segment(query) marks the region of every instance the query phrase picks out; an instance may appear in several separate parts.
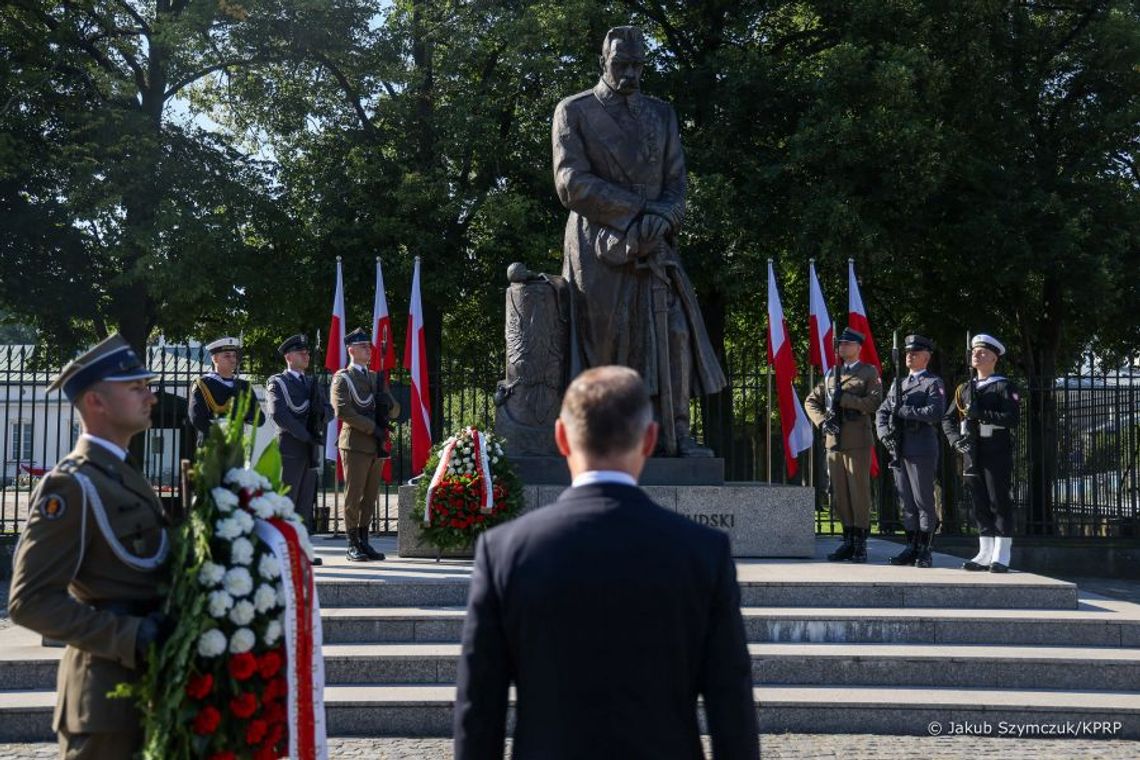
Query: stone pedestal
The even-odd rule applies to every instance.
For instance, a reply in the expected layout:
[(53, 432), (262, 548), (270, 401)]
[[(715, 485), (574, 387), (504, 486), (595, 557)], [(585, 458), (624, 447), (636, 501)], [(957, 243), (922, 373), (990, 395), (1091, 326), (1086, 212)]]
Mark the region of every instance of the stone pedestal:
[[(733, 556), (740, 558), (812, 558), (815, 551), (814, 520), (814, 491), (806, 487), (749, 483), (728, 483), (716, 486), (645, 485), (642, 489), (662, 507), (681, 513), (699, 523), (725, 531), (731, 536)], [(418, 526), (411, 516), (416, 487), (404, 485), (399, 488), (398, 555), (409, 558), (435, 558), (438, 554), (434, 548), (419, 541)], [(524, 511), (554, 502), (565, 487), (558, 485), (524, 486)], [(442, 558), (470, 558), (471, 549), (465, 552), (445, 553)]]

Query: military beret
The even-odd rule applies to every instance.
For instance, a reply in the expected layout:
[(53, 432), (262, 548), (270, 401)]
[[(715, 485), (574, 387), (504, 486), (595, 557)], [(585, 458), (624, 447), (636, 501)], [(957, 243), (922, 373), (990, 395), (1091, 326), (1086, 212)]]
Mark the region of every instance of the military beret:
[(862, 333), (850, 327), (846, 327), (838, 338), (838, 342), (852, 342), (861, 345), (865, 342), (865, 337)]
[(358, 328), (345, 336), (345, 344), (348, 345), (363, 343), (371, 343), (371, 339), (367, 331), (362, 328)]
[(241, 348), (241, 340), (238, 338), (227, 336), (208, 343), (205, 347), (211, 355), (224, 351), (231, 350), (237, 350)]
[(49, 392), (61, 388), (70, 401), (74, 402), (82, 392), (96, 383), (104, 381), (125, 381), (154, 378), (155, 374), (148, 369), (128, 343), (119, 333), (114, 333), (68, 364), (52, 381), (48, 388)]
[(904, 347), (906, 351), (914, 351), (921, 350), (933, 352), (934, 348), (933, 341), (919, 334), (911, 334), (906, 336)]
[(305, 335), (301, 334), (296, 334), (286, 339), (279, 345), (279, 353), (283, 356), (290, 352), (308, 349), (308, 344)]
[(994, 337), (990, 335), (982, 333), (974, 336), (971, 343), (972, 348), (982, 347), (987, 348), (1000, 356), (1004, 355), (1006, 350), (1003, 344)]

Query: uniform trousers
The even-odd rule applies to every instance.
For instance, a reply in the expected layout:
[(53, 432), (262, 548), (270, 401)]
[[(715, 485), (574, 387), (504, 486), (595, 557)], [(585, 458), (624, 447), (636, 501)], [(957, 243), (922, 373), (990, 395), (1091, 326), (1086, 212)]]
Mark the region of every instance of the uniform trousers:
[(58, 735), (61, 760), (110, 760), (114, 758), (133, 758), (142, 747), (144, 739), (144, 733), (141, 723), (135, 728), (127, 731), (113, 732), (68, 734), (63, 725), (59, 727)]
[(903, 519), (904, 529), (908, 532), (920, 531), (925, 532), (934, 532), (938, 525), (934, 496), (936, 455), (911, 457), (903, 456), (899, 457), (899, 466), (893, 470), (896, 487), (903, 507)]
[(367, 529), (373, 516), (381, 482), (382, 459), (373, 454), (340, 449), (345, 475), (345, 501), (344, 510), (346, 530)]
[(290, 457), (282, 456), (282, 479), (289, 488), (288, 496), (293, 501), (295, 510), (303, 519), (306, 526), (311, 534), (315, 531), (313, 509), (316, 489), (317, 475), (317, 469), (311, 466), (311, 459), (307, 457)]
[(966, 478), (972, 494), (975, 520), (981, 536), (1010, 537), (1013, 531), (1012, 503), (1010, 497), (1010, 486), (1012, 466), (1012, 455), (1008, 438), (1004, 436), (998, 439), (979, 439), (977, 446), (977, 475)]
[(871, 448), (861, 448), (828, 452), (827, 459), (829, 475), (832, 485), (833, 505), (844, 527), (852, 527), (870, 530), (870, 472)]

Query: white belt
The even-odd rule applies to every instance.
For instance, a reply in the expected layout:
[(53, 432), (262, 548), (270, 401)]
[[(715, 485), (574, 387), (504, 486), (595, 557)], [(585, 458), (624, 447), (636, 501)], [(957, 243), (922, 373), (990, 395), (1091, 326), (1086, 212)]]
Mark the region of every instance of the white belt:
[(979, 435), (983, 438), (989, 438), (993, 436), (995, 431), (1000, 430), (1005, 430), (1006, 426), (995, 425), (984, 423), (980, 423), (979, 428)]

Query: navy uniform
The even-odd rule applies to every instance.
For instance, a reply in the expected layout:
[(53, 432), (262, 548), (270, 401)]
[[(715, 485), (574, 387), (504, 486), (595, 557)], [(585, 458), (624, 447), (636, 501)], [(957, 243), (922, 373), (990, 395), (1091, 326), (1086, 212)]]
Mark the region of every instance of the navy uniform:
[[(299, 370), (287, 369), (268, 378), (266, 389), (268, 414), (276, 429), (279, 448), (282, 458), (282, 480), (289, 488), (289, 495), (310, 532), (314, 532), (313, 512), (318, 470), (323, 460), (322, 435), (333, 411), (316, 379)], [(282, 358), (292, 352), (309, 350), (305, 335), (297, 334), (286, 339), (278, 348)], [(318, 557), (314, 564), (320, 564)]]
[[(1020, 418), (1020, 395), (1014, 383), (1004, 376), (993, 374), (962, 384), (956, 390), (954, 403), (949, 405), (942, 422), (943, 431), (952, 445), (964, 456), (967, 485), (972, 495), (975, 521), (979, 530), (979, 553), (962, 565), (965, 570), (976, 571), (1007, 572), (1010, 564), (1013, 522), (1010, 490), (1013, 464), (1013, 440), (1011, 431), (1018, 426)], [(1004, 346), (994, 336), (979, 334), (970, 342), (973, 348), (985, 348), (1000, 357), (1006, 352)], [(972, 441), (973, 433), (968, 434), (970, 425), (976, 425), (976, 440)]]
[[(84, 431), (73, 450), (40, 481), (31, 499), (32, 507), (15, 553), (9, 607), (12, 622), (67, 645), (59, 665), (53, 728), (59, 736), (61, 758), (132, 758), (143, 741), (140, 712), (133, 700), (106, 697), (119, 684), (138, 680), (149, 644), (159, 640), (162, 629), (160, 587), (169, 581), (166, 563), (169, 541), (159, 498), (119, 444)], [(86, 392), (100, 392), (91, 386), (142, 380), (154, 377), (123, 338), (116, 333), (68, 365), (48, 388), (61, 389), (76, 406)], [(133, 418), (126, 418), (121, 406), (113, 423), (146, 429), (155, 396), (145, 387), (145, 406), (135, 405)]]
[[(946, 393), (942, 379), (928, 370), (911, 371), (906, 378), (896, 378), (899, 401), (896, 409), (896, 386), (892, 384), (875, 416), (880, 439), (886, 441), (893, 428), (899, 435), (897, 448), (893, 453), (897, 461), (892, 467), (897, 491), (903, 511), (907, 545), (901, 553), (890, 558), (890, 565), (932, 566), (931, 544), (938, 525), (934, 496), (935, 476), (940, 454), (940, 443), (937, 429), (946, 407)], [(933, 352), (933, 341), (913, 333), (905, 338), (905, 350), (909, 352), (924, 351)]]
[[(397, 418), (399, 407), (389, 393), (386, 383), (379, 374), (361, 365), (351, 364), (333, 375), (331, 390), (332, 405), (336, 416), (342, 423), (338, 440), (345, 477), (344, 512), (348, 545), (346, 558), (352, 561), (383, 560), (385, 556), (371, 547), (368, 534), (379, 491), (383, 461), (390, 456), (387, 420)], [(361, 343), (370, 344), (369, 335), (361, 328), (345, 336), (346, 345)]]
[[(838, 397), (838, 415), (832, 420), (831, 407), (836, 391), (835, 372), (829, 372), (826, 378), (815, 387), (805, 402), (805, 409), (814, 424), (826, 432), (828, 473), (832, 486), (833, 505), (843, 525), (844, 539), (841, 548), (827, 557), (830, 561), (851, 560), (857, 562), (866, 562), (866, 539), (869, 532), (871, 496), (870, 477), (871, 453), (873, 445), (872, 417), (881, 403), (882, 387), (878, 372), (873, 366), (857, 361), (839, 366)], [(839, 337), (838, 341), (862, 344), (866, 338), (856, 330), (847, 327)]]
[[(197, 432), (196, 445), (201, 446), (214, 420), (227, 417), (231, 410), (234, 398), (246, 393), (252, 393), (250, 382), (236, 377), (225, 377), (215, 371), (199, 377), (191, 384), (188, 415), (191, 425)], [(239, 351), (241, 347), (240, 338), (224, 337), (205, 345), (212, 357), (223, 351)], [(245, 417), (245, 423), (256, 425), (259, 408), (254, 396)]]

